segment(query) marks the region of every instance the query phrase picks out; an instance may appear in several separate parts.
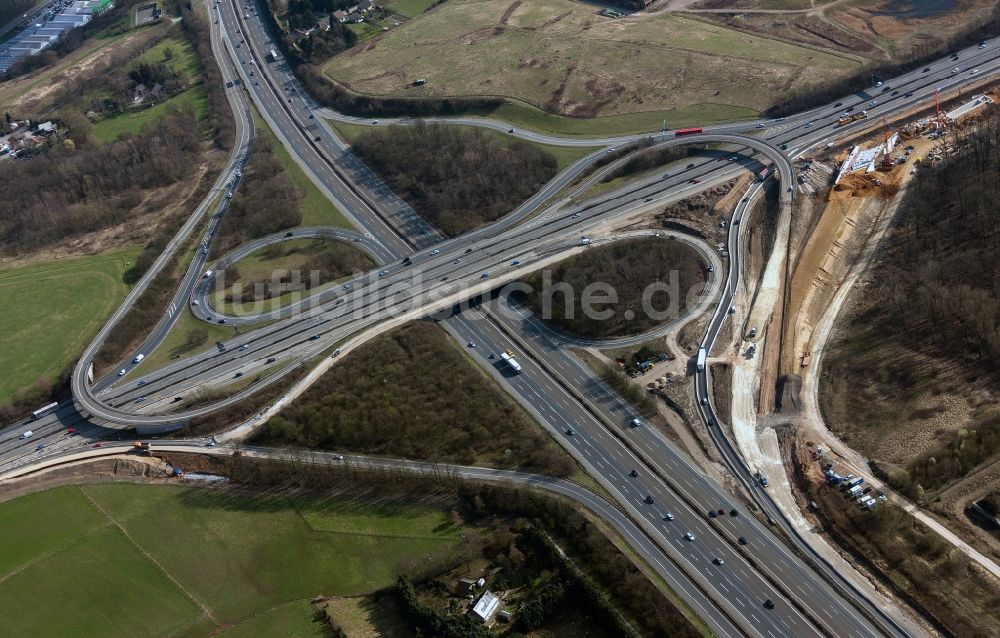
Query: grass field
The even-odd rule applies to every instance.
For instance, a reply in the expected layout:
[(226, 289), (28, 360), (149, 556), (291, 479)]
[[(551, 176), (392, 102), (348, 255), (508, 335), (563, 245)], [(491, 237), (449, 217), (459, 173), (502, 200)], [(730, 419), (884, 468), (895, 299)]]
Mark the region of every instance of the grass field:
[[(181, 36), (174, 36), (163, 40), (147, 50), (137, 57), (133, 64), (146, 63), (155, 65), (165, 61), (168, 67), (173, 71), (185, 73), (187, 81), (194, 79), (201, 75), (200, 62), (194, 49), (188, 40)], [(168, 61), (165, 55), (168, 48), (171, 53), (171, 57)]]
[[(183, 309), (174, 325), (158, 348), (151, 353), (147, 355), (139, 367), (141, 373), (164, 366), (174, 357), (191, 353), (209, 348), (217, 341), (223, 341), (234, 336), (234, 331), (232, 327), (213, 324), (201, 321), (195, 318), (188, 309)], [(205, 333), (205, 340), (199, 345), (189, 347), (188, 343), (195, 343), (190, 334), (195, 331)]]
[[(776, 95), (798, 85), (845, 75), (855, 69), (857, 62), (838, 56), (672, 14), (613, 21), (596, 15), (596, 7), (567, 0), (526, 0), (511, 4), (453, 0), (375, 39), (331, 59), (325, 73), (355, 91), (371, 95), (424, 96), (498, 95), (513, 98), (540, 111), (535, 115), (525, 106), (507, 109), (510, 121), (550, 131), (561, 123), (545, 121), (544, 112), (583, 118), (642, 113), (643, 130), (657, 129), (665, 118), (670, 128), (695, 121), (702, 123), (750, 115), (771, 106)], [(615, 130), (631, 129), (636, 123), (623, 120)], [(411, 86), (417, 77), (428, 80), (424, 86)]]
[(114, 140), (123, 133), (137, 134), (142, 126), (147, 123), (155, 122), (173, 110), (179, 109), (189, 105), (194, 108), (200, 121), (207, 113), (207, 97), (204, 88), (200, 86), (195, 86), (167, 100), (149, 108), (133, 113), (126, 113), (96, 122), (91, 129), (91, 137), (98, 142), (106, 143)]
[(418, 15), (432, 6), (437, 0), (390, 0), (383, 5), (401, 15), (412, 18)]
[(96, 256), (42, 263), (22, 268), (0, 270), (0, 357), (0, 404), (9, 402), (15, 391), (40, 379), (50, 382), (71, 363), (104, 321), (129, 291), (123, 279), (127, 261), (132, 262), (139, 253), (139, 249), (125, 249)]
[(291, 156), (288, 151), (275, 137), (268, 126), (254, 109), (254, 118), (258, 134), (265, 135), (272, 143), (272, 152), (282, 163), (287, 174), (296, 188), (302, 191), (305, 197), (297, 203), (302, 214), (302, 227), (308, 227), (327, 226), (354, 229), (354, 227), (332, 201), (327, 198), (309, 178)]
[[(139, 626), (143, 636), (206, 636), (227, 627), (224, 636), (316, 636), (308, 600), (317, 595), (363, 594), (392, 584), (399, 561), (446, 551), (458, 542), (462, 528), (449, 524), (445, 513), (413, 506), (378, 506), (259, 497), (183, 487), (112, 484), (54, 489), (0, 504), (0, 533), (6, 549), (0, 557), (0, 611), (6, 636), (134, 636)], [(40, 600), (55, 603), (56, 613), (42, 608)]]
[[(351, 276), (356, 272), (366, 270), (376, 264), (353, 244), (314, 238), (285, 241), (276, 246), (269, 246), (255, 251), (234, 264), (239, 269), (240, 279), (220, 293), (226, 295), (234, 294), (234, 301), (223, 301), (220, 308), (214, 298), (211, 304), (225, 314), (236, 315), (254, 314), (282, 307), (299, 299), (306, 298)], [(255, 282), (269, 283), (276, 271), (299, 272), (303, 283), (313, 275), (305, 271), (310, 264), (314, 266), (323, 258), (338, 259), (340, 264), (350, 264), (357, 267), (348, 269), (319, 270), (319, 285), (307, 290), (298, 290), (268, 297), (259, 301), (241, 302), (234, 290), (236, 283), (240, 283), (240, 290), (253, 290)], [(288, 281), (288, 277), (280, 274), (282, 281)]]

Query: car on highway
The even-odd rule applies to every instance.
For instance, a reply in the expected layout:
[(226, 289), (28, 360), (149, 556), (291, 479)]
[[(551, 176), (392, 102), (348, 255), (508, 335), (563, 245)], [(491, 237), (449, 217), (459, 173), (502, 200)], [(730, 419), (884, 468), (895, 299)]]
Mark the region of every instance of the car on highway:
[(320, 337), (320, 335), (313, 335), (309, 337), (309, 340), (314, 341), (319, 339)]
[(654, 503), (654, 499), (652, 495), (647, 494), (644, 500), (646, 504), (652, 504)]
[(765, 124), (763, 123), (758, 123), (756, 126), (756, 128), (761, 129), (765, 127)]
[(695, 536), (690, 532), (686, 532), (684, 536), (685, 540), (691, 542), (695, 540)]
[(439, 249), (435, 249), (430, 252), (430, 255), (434, 256), (440, 253), (440, 251)]
[(927, 67), (923, 69), (922, 72), (925, 73), (929, 72), (931, 70), (930, 67)]
[(248, 349), (249, 345), (250, 344), (244, 344), (238, 349), (242, 351)]
[(125, 369), (121, 369), (118, 373), (119, 378), (120, 377), (125, 375), (126, 374), (126, 370)]
[(103, 446), (104, 445), (100, 442), (98, 442), (93, 445), (94, 448), (102, 448)]
[(481, 279), (484, 279), (489, 278), (489, 273), (487, 272), (483, 272), (481, 275)]
[(674, 517), (673, 513), (668, 511), (664, 515), (664, 520), (669, 521), (673, 521), (675, 517)]
[(961, 71), (961, 67), (955, 67), (952, 72), (954, 74), (958, 73)]
[(220, 318), (217, 323), (220, 324), (224, 324), (226, 323), (226, 319), (224, 318)]
[(572, 436), (575, 434), (575, 430), (571, 427), (569, 427), (565, 429), (565, 433), (570, 436)]
[(707, 397), (702, 397), (701, 402), (702, 405), (708, 405), (708, 401)]
[(740, 536), (738, 540), (739, 544), (743, 545), (747, 545), (748, 544), (748, 540), (745, 537), (741, 536)]
[(713, 519), (717, 517), (715, 510), (710, 510), (708, 513), (708, 517)]
[(970, 75), (974, 75), (979, 73), (979, 69), (975, 69), (975, 68), (971, 70)]
[(513, 259), (511, 263), (512, 266), (519, 266), (521, 263), (521, 261), (517, 259)]
[(141, 379), (137, 381), (137, 386), (144, 386), (146, 383), (147, 382), (143, 379)]
[(770, 609), (774, 609), (774, 604), (772, 600), (770, 599), (766, 599), (763, 604), (765, 608)]
[(693, 178), (689, 180), (689, 183), (694, 184), (700, 183), (701, 179), (699, 178)]
[(241, 371), (235, 373), (234, 378), (238, 378), (242, 377), (244, 373)]
[(385, 270), (380, 270), (378, 273), (379, 277), (383, 277), (387, 275), (389, 271)]
[(632, 469), (630, 472), (630, 476), (634, 477), (632, 478), (638, 477), (638, 472), (636, 469)]
[(869, 107), (874, 107), (878, 105), (878, 104), (877, 100), (871, 100), (868, 104)]
[(33, 431), (31, 430), (27, 430), (22, 433), (19, 438), (23, 440), (28, 438), (32, 436), (33, 435)]
[(36, 446), (36, 451), (40, 451), (44, 449), (45, 447), (45, 443), (41, 442), (39, 442)]
[(634, 418), (630, 421), (630, 425), (633, 427), (639, 427), (642, 425), (642, 421), (638, 418)]
[(687, 165), (687, 168), (690, 169), (695, 167), (695, 164), (693, 163), (691, 163)]
[(199, 306), (200, 304), (201, 303), (197, 300), (193, 300), (192, 303), (193, 306)]
[[(581, 215), (581, 213), (577, 212), (572, 215), (572, 218), (575, 219), (579, 218)], [(667, 174), (666, 176), (668, 176)]]
[(805, 128), (810, 128), (813, 126), (813, 122), (808, 122), (805, 124)]
[(739, 514), (738, 510), (737, 510), (734, 508), (730, 510), (730, 516), (735, 517), (737, 517)]
[(721, 566), (725, 564), (725, 560), (719, 557), (715, 557), (712, 562), (716, 565)]
[(333, 459), (338, 461), (342, 461), (344, 460), (344, 456), (339, 454), (337, 454), (333, 456)]
[(141, 396), (135, 399), (135, 403), (140, 403), (145, 401), (146, 399), (146, 397), (145, 396)]
[(269, 357), (265, 362), (269, 364), (275, 362), (276, 358), (274, 357)]
[(71, 435), (76, 433), (76, 429), (73, 427), (67, 427), (66, 431), (64, 432), (68, 435)]
[(475, 348), (476, 346), (475, 342), (471, 341), (470, 340), (467, 344), (467, 346), (471, 348)]

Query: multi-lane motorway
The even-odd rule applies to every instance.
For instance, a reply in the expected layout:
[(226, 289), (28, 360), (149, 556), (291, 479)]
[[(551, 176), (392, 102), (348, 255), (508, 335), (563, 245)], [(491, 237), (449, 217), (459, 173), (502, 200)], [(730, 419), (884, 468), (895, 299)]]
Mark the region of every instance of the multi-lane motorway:
[[(16, 436), (26, 425), (0, 432), (0, 473), (44, 453), (59, 454), (76, 446), (74, 440), (109, 435), (104, 426), (167, 425), (212, 411), (246, 397), (340, 343), (347, 349), (402, 321), (459, 303), (582, 248), (580, 240), (591, 229), (650, 211), (733, 177), (746, 166), (769, 159), (781, 174), (784, 202), (795, 194), (790, 157), (869, 124), (864, 121), (838, 129), (835, 120), (846, 107), (867, 108), (873, 117), (897, 114), (931, 99), (931, 92), (996, 76), (995, 42), (959, 53), (964, 65), (981, 69), (978, 77), (951, 74), (952, 62), (943, 61), (886, 82), (884, 93), (849, 96), (838, 103), (779, 121), (743, 123), (710, 128), (702, 141), (729, 143), (742, 150), (740, 163), (702, 157), (667, 177), (644, 179), (583, 202), (546, 204), (606, 151), (595, 152), (574, 164), (518, 209), (494, 225), (445, 241), (350, 154), (322, 120), (333, 113), (318, 108), (301, 90), (283, 62), (267, 60), (266, 52), (273, 47), (255, 15), (246, 20), (240, 6), (230, 1), (214, 3), (213, 43), (225, 42), (226, 55), (215, 52), (226, 75), (229, 57), (243, 83), (230, 90), (240, 137), (218, 189), (246, 157), (253, 124), (236, 104), (247, 95), (305, 172), (363, 231), (356, 238), (380, 264), (379, 271), (316, 296), (307, 312), (268, 316), (274, 323), (157, 370), (91, 385), (87, 375), (90, 360), (103, 338), (135, 300), (132, 294), (84, 356), (73, 378), (73, 392), (86, 420), (68, 405), (36, 426), (39, 435), (24, 442)], [(670, 581), (719, 635), (795, 636), (804, 635), (903, 635), (913, 632), (839, 582), (832, 587), (763, 524), (743, 510), (730, 494), (700, 471), (654, 428), (629, 426), (634, 411), (573, 357), (530, 323), (496, 310), (499, 300), (449, 318), (444, 325), (459, 341), (478, 343), (473, 352), (614, 497), (621, 509), (607, 515), (635, 521), (643, 540), (632, 545), (652, 565), (672, 564)], [(730, 269), (704, 343), (710, 347), (726, 318), (739, 277), (741, 218), (762, 187), (755, 183), (734, 213), (729, 242)], [(195, 259), (154, 343), (193, 293), (201, 300), (208, 282), (199, 278), (205, 262)], [(669, 136), (660, 132), (609, 139), (562, 139), (516, 130), (513, 134), (540, 142), (581, 146), (616, 145)], [(240, 378), (262, 378), (216, 404), (188, 409), (184, 406), (206, 388), (225, 389)], [(490, 357), (514, 342), (525, 348), (525, 373), (513, 377)], [(506, 124), (458, 117), (457, 122), (510, 131)], [(199, 303), (197, 315), (208, 321), (223, 319), (208, 303)], [(706, 397), (708, 377), (697, 375), (696, 394)], [(39, 436), (52, 444), (39, 453), (31, 449)], [(65, 436), (63, 426), (78, 427), (78, 435)], [(710, 406), (701, 415), (710, 422), (715, 419)], [(739, 459), (728, 460), (741, 478)], [(203, 215), (193, 215), (188, 223), (193, 229)], [(797, 548), (809, 555), (804, 540)]]

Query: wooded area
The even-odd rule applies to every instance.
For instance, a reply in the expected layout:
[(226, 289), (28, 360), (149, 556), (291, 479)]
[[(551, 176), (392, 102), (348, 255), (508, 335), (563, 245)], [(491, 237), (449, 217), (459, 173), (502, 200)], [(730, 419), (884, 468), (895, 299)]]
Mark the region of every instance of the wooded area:
[(216, 258), (253, 239), (300, 225), (303, 216), (296, 203), (304, 195), (296, 189), (287, 175), (279, 158), (274, 155), (270, 140), (263, 136), (255, 136), (251, 157), (244, 176), (221, 223), (211, 249), (211, 258)]
[(25, 253), (76, 235), (124, 223), (129, 219), (129, 212), (142, 202), (144, 191), (172, 184), (192, 174), (200, 148), (199, 132), (194, 114), (189, 108), (168, 116), (155, 125), (145, 126), (137, 137), (129, 136), (101, 147), (87, 150), (71, 150), (59, 145), (46, 146), (45, 151), (24, 162), (7, 161), (0, 164), (0, 182), (5, 185), (5, 196), (0, 199), (0, 248), (15, 254)]
[(529, 469), (563, 477), (575, 471), (575, 463), (490, 379), (472, 365), (445, 332), (430, 322), (415, 322), (373, 340), (330, 369), (300, 397), (267, 423), (254, 440), (262, 445), (278, 444), (445, 462), (472, 463)]
[(541, 188), (557, 171), (557, 161), (553, 156), (523, 141), (491, 135), (476, 129), (420, 124), (367, 131), (356, 139), (352, 150), (431, 224), (447, 235), (454, 236), (482, 226), (511, 211)]
[[(850, 414), (850, 420), (876, 428), (899, 422), (896, 428), (934, 416), (934, 409), (915, 409), (920, 399), (997, 392), (1000, 387), (1000, 263), (996, 258), (1000, 241), (1000, 111), (993, 106), (989, 119), (976, 130), (948, 142), (960, 150), (937, 168), (922, 166), (904, 196), (892, 233), (884, 241), (875, 263), (870, 267), (865, 299), (847, 325), (845, 335), (831, 344), (824, 376), (823, 410)], [(891, 483), (912, 498), (921, 498), (924, 490), (945, 486), (1000, 453), (1000, 412), (995, 403), (968, 397), (974, 408), (966, 420), (940, 432), (934, 448), (913, 450), (916, 457), (903, 466), (887, 472)], [(873, 386), (856, 389), (849, 379), (869, 378)]]
[[(524, 298), (526, 305), (554, 329), (574, 336), (588, 338), (604, 338), (639, 334), (678, 316), (685, 311), (690, 297), (693, 303), (698, 296), (690, 292), (706, 280), (702, 258), (684, 243), (650, 237), (618, 241), (590, 248), (557, 264), (552, 268), (534, 273), (524, 281), (534, 290)], [(583, 291), (594, 282), (604, 283), (617, 293), (617, 304), (592, 304), (595, 310), (611, 309), (612, 313), (607, 319), (585, 316), (583, 309)], [(657, 290), (650, 295), (653, 310), (662, 311), (671, 308), (670, 317), (664, 320), (648, 314), (643, 307), (642, 299), (647, 287), (655, 282), (676, 283), (676, 295), (670, 290)], [(545, 315), (545, 280), (550, 279), (550, 315)], [(572, 291), (570, 303), (567, 303), (567, 290)]]

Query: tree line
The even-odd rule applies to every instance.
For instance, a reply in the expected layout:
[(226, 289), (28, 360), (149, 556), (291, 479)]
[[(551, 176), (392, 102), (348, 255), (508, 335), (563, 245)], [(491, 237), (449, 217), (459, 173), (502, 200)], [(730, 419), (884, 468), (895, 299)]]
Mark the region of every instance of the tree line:
[(487, 134), (480, 130), (418, 123), (412, 126), (367, 131), (354, 140), (353, 151), (390, 185), (428, 222), (446, 234), (454, 236), (481, 226), (511, 211), (541, 188), (557, 171), (557, 160), (548, 153), (526, 142)]
[(273, 153), (273, 143), (265, 135), (257, 135), (254, 140), (253, 151), (241, 182), (219, 227), (211, 249), (212, 258), (218, 257), (251, 240), (300, 225), (302, 221), (302, 214), (297, 203), (305, 195), (297, 190), (284, 170), (283, 162)]
[[(472, 552), (484, 556), (499, 570), (491, 577), (490, 588), (498, 589), (532, 588), (522, 607), (513, 610), (515, 616), (509, 637), (522, 636), (562, 614), (587, 616), (605, 635), (614, 636), (670, 636), (677, 638), (695, 638), (701, 635), (679, 609), (625, 556), (594, 522), (570, 501), (526, 488), (456, 480), (444, 475), (421, 475), (390, 470), (374, 470), (338, 462), (327, 465), (237, 457), (211, 458), (209, 471), (220, 473), (245, 486), (265, 489), (268, 494), (287, 494), (290, 489), (322, 494), (332, 488), (359, 501), (369, 503), (389, 499), (394, 502), (418, 502), (452, 510), (452, 518), (475, 528), (466, 530), (463, 546), (439, 559), (398, 566), (402, 579), (389, 593), (408, 598), (403, 604), (420, 603), (417, 588), (469, 560)], [(428, 635), (445, 635), (427, 631), (426, 626), (450, 632), (454, 628), (436, 613), (415, 604), (407, 616)], [(454, 627), (465, 627), (464, 621), (455, 621)], [(526, 620), (518, 618), (526, 611)]]
[(326, 449), (464, 464), (489, 463), (504, 467), (523, 468), (563, 477), (575, 472), (575, 463), (538, 428), (524, 411), (468, 363), (443, 331), (429, 322), (415, 322), (368, 342), (326, 373), (299, 398), (268, 421), (253, 441), (265, 445), (288, 445), (310, 449)]
[[(647, 237), (619, 241), (592, 248), (560, 262), (550, 269), (533, 273), (524, 280), (533, 290), (524, 297), (526, 305), (547, 324), (558, 331), (582, 338), (602, 338), (624, 336), (641, 333), (678, 316), (686, 310), (690, 290), (706, 281), (701, 260), (691, 248), (680, 242)], [(595, 311), (611, 310), (610, 316), (605, 318), (595, 313), (584, 313), (584, 290), (593, 283), (604, 283), (617, 294), (617, 304), (592, 304)], [(659, 313), (670, 310), (668, 320), (646, 312), (643, 302), (647, 287), (657, 281), (671, 285), (650, 295), (652, 309)], [(552, 285), (546, 290), (546, 280)]]
[(824, 105), (850, 94), (864, 91), (871, 88), (874, 83), (873, 78), (887, 79), (913, 70), (935, 61), (953, 51), (966, 47), (982, 40), (1000, 35), (1000, 5), (994, 5), (991, 16), (980, 25), (934, 45), (923, 45), (913, 50), (911, 55), (905, 60), (899, 61), (891, 60), (866, 66), (853, 75), (837, 80), (823, 82), (796, 90), (786, 95), (779, 97), (777, 102), (766, 110), (765, 114), (771, 117), (787, 116)]
[(15, 254), (22, 254), (73, 236), (125, 223), (131, 211), (142, 202), (144, 191), (173, 184), (191, 175), (200, 146), (196, 119), (192, 109), (184, 109), (167, 116), (156, 125), (145, 125), (136, 136), (127, 135), (116, 141), (100, 147), (86, 150), (71, 150), (61, 145), (50, 145), (28, 162), (10, 161), (0, 163), (0, 181), (6, 185), (5, 197), (0, 198), (0, 248)]

